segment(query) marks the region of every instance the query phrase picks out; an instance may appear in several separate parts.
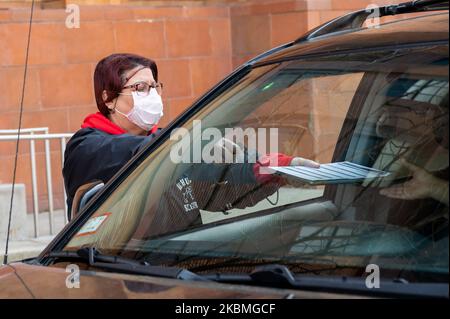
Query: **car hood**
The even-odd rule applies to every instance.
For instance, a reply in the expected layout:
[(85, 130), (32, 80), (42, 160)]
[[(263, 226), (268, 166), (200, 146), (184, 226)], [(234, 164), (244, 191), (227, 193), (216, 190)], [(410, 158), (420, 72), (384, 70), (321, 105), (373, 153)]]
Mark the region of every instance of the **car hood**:
[(79, 288), (70, 288), (66, 287), (66, 281), (70, 273), (64, 268), (39, 266), (22, 263), (14, 263), (0, 267), (0, 299), (7, 298), (24, 298), (91, 299), (95, 298), (122, 299), (130, 298), (161, 299), (201, 299), (205, 298), (224, 299), (272, 299), (295, 298), (347, 298), (352, 297), (347, 295), (282, 289), (255, 287), (240, 285), (223, 284), (212, 282), (193, 282), (145, 276), (93, 271), (80, 270)]

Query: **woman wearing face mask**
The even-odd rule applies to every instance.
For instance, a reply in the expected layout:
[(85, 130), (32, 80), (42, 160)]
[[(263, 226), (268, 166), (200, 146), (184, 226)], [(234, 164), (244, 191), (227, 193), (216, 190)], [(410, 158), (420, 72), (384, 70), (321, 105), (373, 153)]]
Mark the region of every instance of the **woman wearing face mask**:
[(105, 183), (144, 145), (157, 135), (160, 130), (157, 125), (163, 113), (163, 105), (161, 97), (162, 89), (162, 84), (158, 82), (158, 69), (154, 61), (146, 58), (131, 54), (113, 54), (103, 59), (97, 64), (94, 74), (94, 86), (95, 96), (98, 112), (87, 116), (82, 123), (81, 128), (69, 141), (66, 148), (63, 174), (67, 195), (67, 202), (70, 214), (73, 198), (78, 188), (82, 185), (95, 181), (101, 181)]
[[(156, 137), (159, 131), (158, 123), (163, 113), (163, 103), (161, 97), (163, 85), (158, 80), (158, 70), (154, 61), (134, 54), (113, 54), (103, 59), (97, 64), (94, 74), (94, 87), (96, 102), (99, 112), (89, 115), (85, 118), (80, 130), (71, 138), (66, 147), (63, 175), (67, 194), (67, 202), (69, 210), (69, 219), (72, 203), (75, 195), (80, 186), (96, 181), (101, 181), (105, 183), (146, 144)], [(252, 173), (258, 165), (268, 165), (268, 160), (273, 157), (277, 157), (279, 165), (304, 165), (312, 167), (318, 167), (318, 163), (297, 157), (292, 157), (282, 154), (267, 154), (254, 166), (248, 166), (248, 171)], [(221, 147), (236, 152), (232, 149), (238, 145), (226, 140)], [(268, 177), (260, 176), (261, 181), (267, 181)]]

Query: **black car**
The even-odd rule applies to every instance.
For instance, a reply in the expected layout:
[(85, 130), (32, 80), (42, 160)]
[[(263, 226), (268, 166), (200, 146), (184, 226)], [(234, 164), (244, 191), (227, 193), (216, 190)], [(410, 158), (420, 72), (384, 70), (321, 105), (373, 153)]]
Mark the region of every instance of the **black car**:
[[(369, 27), (363, 24), (373, 12), (362, 10), (331, 21), (293, 42), (271, 50), (241, 66), (202, 97), (172, 123), (89, 200), (72, 220), (37, 258), (0, 267), (0, 296), (28, 296), (24, 284), (38, 297), (155, 297), (160, 298), (287, 297), (323, 297), (378, 296), (399, 297), (422, 296), (448, 298), (449, 247), (448, 234), (449, 203), (448, 198), (448, 98), (449, 92), (448, 1), (429, 1), (425, 0), (379, 8), (381, 16), (423, 12), (414, 17)], [(257, 179), (251, 172), (255, 167), (250, 155), (259, 160), (263, 154), (271, 151), (313, 159), (322, 163), (321, 169), (292, 167), (286, 170), (275, 165), (265, 166), (267, 178)], [(238, 144), (244, 156), (231, 162), (207, 161), (213, 134), (232, 140), (237, 131), (246, 135)], [(72, 263), (81, 268), (80, 289), (66, 289), (65, 267)], [(195, 150), (206, 156), (195, 161)], [(40, 280), (33, 279), (38, 272)]]

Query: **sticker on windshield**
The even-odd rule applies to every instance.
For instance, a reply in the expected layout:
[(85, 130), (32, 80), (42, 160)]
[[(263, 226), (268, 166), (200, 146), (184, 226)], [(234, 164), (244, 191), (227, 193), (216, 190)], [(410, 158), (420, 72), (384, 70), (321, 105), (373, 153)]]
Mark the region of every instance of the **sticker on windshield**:
[(186, 213), (190, 212), (198, 209), (198, 205), (196, 200), (195, 199), (193, 194), (192, 181), (187, 177), (182, 177), (176, 184), (176, 185), (178, 189), (181, 193), (183, 200), (183, 206)]
[(111, 214), (110, 212), (103, 214), (92, 218), (88, 220), (86, 224), (82, 227), (75, 237), (90, 235), (95, 233), (104, 222)]

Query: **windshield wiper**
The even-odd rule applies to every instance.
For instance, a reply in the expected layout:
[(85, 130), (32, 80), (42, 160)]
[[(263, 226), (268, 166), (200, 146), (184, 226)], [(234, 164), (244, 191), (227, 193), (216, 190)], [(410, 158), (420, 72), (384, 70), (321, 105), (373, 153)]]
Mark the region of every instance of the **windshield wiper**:
[(244, 284), (272, 287), (291, 289), (296, 289), (325, 292), (330, 293), (339, 293), (365, 295), (369, 295), (383, 297), (421, 297), (448, 298), (449, 292), (448, 284), (434, 283), (409, 283), (405, 280), (400, 279), (392, 281), (380, 281), (380, 288), (367, 288), (366, 277), (356, 278), (343, 277), (294, 275), (286, 266), (275, 264), (256, 267), (253, 272), (246, 274), (226, 274), (220, 273), (203, 275), (203, 277), (214, 281), (223, 283)]
[(144, 275), (185, 280), (202, 281), (209, 280), (201, 276), (200, 276), (184, 268), (159, 266), (155, 266), (151, 265), (147, 262), (142, 262), (117, 256), (101, 254), (95, 247), (88, 247), (73, 251), (67, 251), (51, 252), (46, 256), (52, 258), (57, 258), (80, 259), (87, 262), (90, 266), (127, 273)]
[(93, 247), (87, 247), (74, 252), (68, 251), (52, 252), (46, 257), (57, 258), (80, 259), (88, 262), (90, 266), (127, 273), (194, 281), (212, 281), (233, 284), (242, 284), (291, 289), (295, 289), (333, 293), (340, 293), (392, 297), (419, 297), (448, 298), (449, 292), (448, 284), (432, 283), (409, 283), (405, 280), (381, 281), (380, 288), (374, 288), (370, 289), (366, 287), (365, 277), (357, 278), (323, 276), (295, 275), (285, 265), (273, 264), (258, 266), (250, 273), (234, 274), (218, 273), (200, 275), (183, 268), (150, 265), (147, 261), (142, 262), (117, 256), (102, 254)]

